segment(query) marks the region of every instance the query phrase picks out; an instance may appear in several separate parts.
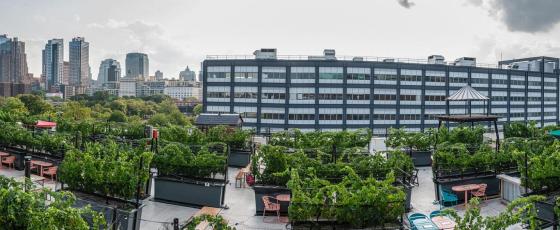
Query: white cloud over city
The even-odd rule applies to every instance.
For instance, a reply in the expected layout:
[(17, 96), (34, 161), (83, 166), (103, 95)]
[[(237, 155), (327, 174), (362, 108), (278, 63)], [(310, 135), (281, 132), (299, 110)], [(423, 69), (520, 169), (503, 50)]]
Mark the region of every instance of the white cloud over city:
[(323, 48), (335, 48), (340, 55), (373, 56), (386, 56), (424, 58), (432, 54), (442, 54), (449, 60), (464, 56), (476, 56), (481, 62), (494, 63), (500, 59), (543, 55), (560, 56), (560, 46), (557, 41), (560, 34), (559, 20), (560, 1), (554, 0), (352, 0), (345, 1), (325, 0), (294, 0), (274, 1), (252, 0), (166, 0), (156, 1), (148, 0), (122, 1), (99, 0), (95, 1), (75, 0), (2, 0), (0, 4), (0, 33), (18, 37), (26, 43), (30, 71), (37, 76), (41, 73), (41, 50), (48, 39), (64, 38), (66, 44), (74, 36), (84, 36), (90, 43), (90, 64), (95, 79), (101, 60), (114, 57), (124, 65), (124, 58), (127, 52), (144, 52), (149, 54), (151, 74), (159, 68), (168, 78), (177, 76), (187, 65), (198, 70), (205, 55), (218, 54), (251, 54), (253, 50), (260, 48), (278, 48), (280, 54), (289, 55), (321, 54)]

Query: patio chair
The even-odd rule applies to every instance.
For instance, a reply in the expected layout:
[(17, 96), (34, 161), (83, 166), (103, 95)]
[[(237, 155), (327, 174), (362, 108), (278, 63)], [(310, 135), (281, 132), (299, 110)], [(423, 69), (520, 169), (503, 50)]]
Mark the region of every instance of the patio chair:
[(52, 180), (56, 181), (57, 179), (57, 171), (58, 167), (56, 166), (51, 166), (53, 167), (49, 167), (43, 170), (43, 174), (45, 177), (48, 176), (52, 179), (50, 180)]
[(432, 211), (430, 214), (430, 219), (436, 216), (439, 216), (443, 215), (440, 210), (435, 210), (437, 211)]
[(418, 177), (419, 169), (415, 168), (413, 174), (411, 178), (411, 183), (415, 185), (419, 186), (419, 179)]
[(2, 161), (1, 162), (2, 165), (6, 164), (8, 167), (9, 168), (15, 168), (14, 165), (16, 158), (15, 156), (7, 156), (9, 157), (4, 157)]
[(419, 213), (413, 213), (407, 217), (409, 224), (412, 230), (417, 230), (418, 228), (415, 222), (421, 223), (424, 222), (431, 222), (431, 221), (425, 214)]
[(445, 207), (446, 204), (455, 205), (459, 204), (458, 203), (458, 197), (452, 192), (442, 187), (440, 187), (440, 193), (441, 205)]
[[(263, 217), (263, 223), (264, 221), (265, 215), (267, 211), (272, 212), (276, 212), (278, 220), (279, 222), (280, 220), (280, 205), (276, 199), (276, 198), (269, 196), (264, 196), (263, 195), (262, 200), (264, 204)], [(276, 200), (276, 202), (275, 203), (271, 201), (271, 199)]]
[(487, 188), (487, 184), (479, 184), (479, 189), (471, 192), (471, 195), (476, 197), (481, 198), (484, 200), (487, 200), (486, 192), (485, 194)]

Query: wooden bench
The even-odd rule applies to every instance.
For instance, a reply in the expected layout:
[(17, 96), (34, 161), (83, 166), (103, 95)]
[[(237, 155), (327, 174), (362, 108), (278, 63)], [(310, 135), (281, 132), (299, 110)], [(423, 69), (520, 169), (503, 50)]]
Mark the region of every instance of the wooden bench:
[[(203, 215), (217, 216), (221, 210), (221, 209), (218, 208), (208, 207), (205, 206), (196, 213), (195, 213), (193, 217), (197, 217)], [(198, 224), (195, 228), (195, 230), (205, 230), (209, 229), (209, 223), (206, 221), (202, 221), (202, 222)]]

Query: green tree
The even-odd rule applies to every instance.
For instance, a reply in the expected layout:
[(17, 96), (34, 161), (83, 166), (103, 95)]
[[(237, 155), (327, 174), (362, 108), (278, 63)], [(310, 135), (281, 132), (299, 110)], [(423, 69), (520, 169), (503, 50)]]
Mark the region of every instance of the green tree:
[(202, 104), (198, 104), (194, 106), (193, 111), (193, 115), (196, 116), (200, 115), (203, 111), (203, 106)]
[(167, 116), (165, 114), (159, 113), (154, 115), (148, 120), (148, 124), (159, 127), (161, 127), (169, 125), (170, 123)]
[(63, 110), (63, 116), (68, 119), (77, 120), (83, 120), (91, 118), (91, 108), (89, 108), (85, 106), (78, 102), (72, 101), (64, 103), (62, 110)]
[(0, 102), (0, 107), (3, 111), (11, 113), (17, 116), (24, 116), (28, 114), (28, 110), (23, 102), (19, 99), (15, 97), (9, 97)]
[(118, 122), (126, 122), (127, 120), (127, 118), (125, 114), (121, 111), (115, 111), (111, 113), (108, 119), (109, 121)]
[(53, 111), (53, 106), (47, 102), (41, 97), (36, 95), (30, 94), (23, 94), (18, 96), (19, 99), (24, 103), (31, 115), (38, 115), (52, 111)]
[(127, 111), (127, 104), (125, 100), (119, 99), (120, 100), (115, 100), (109, 103), (109, 108), (114, 111), (128, 112)]

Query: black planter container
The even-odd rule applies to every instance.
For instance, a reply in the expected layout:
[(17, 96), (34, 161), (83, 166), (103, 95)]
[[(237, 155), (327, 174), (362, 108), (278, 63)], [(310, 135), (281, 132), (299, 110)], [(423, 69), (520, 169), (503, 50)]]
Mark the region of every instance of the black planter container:
[(543, 225), (541, 225), (542, 228), (553, 227), (555, 222), (557, 227), (560, 226), (560, 223), (558, 223), (558, 219), (554, 210), (557, 197), (555, 196), (551, 196), (546, 199), (547, 200), (542, 201), (538, 201), (535, 205), (537, 209), (537, 217), (542, 221), (544, 221)]
[(216, 181), (212, 182), (208, 182), (192, 180), (182, 180), (165, 177), (154, 177), (154, 185), (155, 191), (154, 196), (155, 200), (166, 202), (181, 204), (183, 205), (200, 207), (201, 206), (222, 207), (224, 203), (225, 191), (226, 182), (220, 182)]
[[(459, 178), (454, 178), (442, 180), (434, 180), (435, 186), (435, 192), (436, 192), (435, 196), (437, 200), (440, 200), (439, 194), (439, 190), (442, 188), (452, 191), (453, 186), (469, 184), (481, 184), (483, 183), (488, 185), (486, 192), (486, 196), (495, 196), (500, 195), (500, 180), (494, 175), (488, 175), (486, 176), (471, 177)], [(459, 193), (455, 193), (460, 203), (464, 202), (464, 191)], [(470, 195), (467, 196), (471, 197)]]
[[(74, 193), (77, 199), (73, 206), (79, 208), (86, 207), (84, 206), (90, 205), (92, 210), (103, 213), (107, 224), (116, 223), (117, 229), (122, 230), (139, 230), (141, 221), (142, 211), (144, 205), (142, 204), (136, 209), (133, 202), (127, 202), (129, 207), (129, 208), (115, 208), (108, 205), (104, 202), (102, 197), (98, 197), (95, 199), (91, 199), (91, 195), (80, 195), (80, 193)], [(86, 220), (91, 226), (93, 222), (91, 216), (85, 216)]]
[[(276, 197), (277, 195), (284, 194), (291, 194), (291, 192), (288, 188), (279, 186), (256, 185), (253, 187), (255, 195), (256, 215), (261, 215), (263, 214), (264, 206), (262, 199), (263, 196), (269, 196)], [(280, 211), (283, 213), (288, 213), (288, 209), (289, 203), (287, 202), (282, 202), (280, 203), (281, 207)]]
[(8, 147), (4, 150), (8, 153), (16, 157), (14, 164), (15, 169), (19, 170), (23, 170), (25, 169), (25, 165), (24, 158), (26, 155), (26, 151), (22, 150), (18, 148), (10, 147)]
[(412, 157), (413, 162), (416, 167), (420, 167), (431, 166), (432, 164), (432, 160), (431, 155), (432, 157), (432, 151), (417, 151), (413, 150), (409, 152), (411, 159)]
[(251, 150), (237, 149), (232, 149), (229, 154), (228, 159), (228, 166), (235, 167), (245, 167), (250, 163), (251, 157)]
[(412, 208), (411, 202), (412, 192), (412, 186), (404, 186), (404, 191), (406, 195), (405, 205), (405, 209), (407, 212), (411, 210)]

